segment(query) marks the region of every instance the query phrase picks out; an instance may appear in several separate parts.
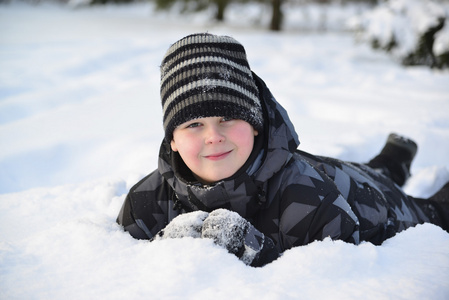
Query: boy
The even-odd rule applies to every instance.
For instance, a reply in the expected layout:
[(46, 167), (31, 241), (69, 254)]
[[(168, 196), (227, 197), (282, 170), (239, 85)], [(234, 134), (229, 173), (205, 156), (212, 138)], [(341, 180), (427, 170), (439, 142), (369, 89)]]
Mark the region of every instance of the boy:
[(366, 165), (344, 162), (331, 158), (316, 156), (297, 150), (299, 140), (286, 112), (274, 98), (262, 80), (250, 70), (243, 46), (231, 37), (208, 34), (194, 34), (181, 39), (170, 47), (161, 64), (161, 95), (165, 136), (160, 149), (158, 169), (144, 178), (131, 189), (116, 220), (134, 237), (140, 239), (159, 239), (184, 237), (209, 238), (235, 255), (248, 265), (261, 266), (274, 260), (285, 250), (329, 237), (357, 244), (362, 240), (378, 244), (402, 230), (420, 223), (431, 222), (447, 229), (448, 196), (449, 184), (430, 200), (414, 199), (404, 194), (400, 187), (408, 177), (410, 166), (417, 149), (415, 142), (394, 134), (390, 135), (381, 153)]

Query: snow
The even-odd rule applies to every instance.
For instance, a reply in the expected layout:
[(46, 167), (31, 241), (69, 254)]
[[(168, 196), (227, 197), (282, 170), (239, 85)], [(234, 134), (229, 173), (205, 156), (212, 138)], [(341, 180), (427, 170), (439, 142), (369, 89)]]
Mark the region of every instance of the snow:
[[(404, 189), (413, 196), (428, 197), (449, 180), (449, 72), (432, 70), (424, 67), (403, 68), (386, 54), (373, 51), (368, 45), (355, 43), (352, 35), (342, 31), (319, 32), (299, 29), (301, 20), (287, 17), (287, 31), (272, 33), (241, 20), (239, 24), (213, 24), (205, 12), (180, 19), (169, 13), (154, 15), (151, 4), (70, 9), (66, 7), (46, 4), (31, 6), (15, 3), (0, 6), (0, 228), (0, 299), (231, 299), (448, 299), (449, 295), (449, 234), (435, 226), (427, 224), (408, 229), (380, 246), (364, 243), (358, 246), (327, 240), (286, 251), (281, 258), (262, 268), (250, 268), (210, 240), (189, 238), (161, 240), (150, 243), (133, 239), (114, 222), (128, 189), (141, 178), (156, 168), (159, 145), (163, 137), (159, 89), (159, 64), (170, 44), (190, 33), (204, 31), (233, 36), (245, 45), (252, 69), (265, 80), (280, 103), (286, 107), (300, 136), (302, 150), (360, 162), (366, 161), (381, 150), (389, 132), (397, 132), (413, 138), (420, 146), (412, 168), (413, 175)], [(292, 8), (289, 13), (299, 16), (300, 12)], [(334, 21), (342, 12), (329, 17)]]

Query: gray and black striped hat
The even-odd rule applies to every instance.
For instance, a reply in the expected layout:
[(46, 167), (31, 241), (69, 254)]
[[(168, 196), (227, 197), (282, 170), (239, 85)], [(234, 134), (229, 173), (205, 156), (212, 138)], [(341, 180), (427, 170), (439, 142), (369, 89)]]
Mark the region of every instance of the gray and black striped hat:
[(163, 123), (166, 141), (171, 141), (174, 129), (179, 125), (190, 120), (206, 117), (225, 117), (244, 120), (260, 131), (263, 127), (263, 121), (262, 110), (259, 98), (259, 93), (247, 60), (244, 47), (236, 40), (227, 36), (218, 36), (206, 33), (200, 33), (187, 36), (178, 41), (169, 48), (161, 64), (161, 96), (163, 112)]

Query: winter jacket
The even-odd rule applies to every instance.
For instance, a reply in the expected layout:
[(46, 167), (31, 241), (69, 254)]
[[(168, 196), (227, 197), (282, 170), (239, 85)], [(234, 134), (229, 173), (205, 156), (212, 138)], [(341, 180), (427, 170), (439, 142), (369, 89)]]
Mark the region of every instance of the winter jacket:
[(237, 212), (273, 242), (278, 251), (282, 252), (287, 249), (330, 237), (357, 244), (361, 241), (369, 241), (375, 244), (379, 244), (396, 233), (411, 226), (428, 221), (422, 210), (389, 179), (377, 173), (365, 165), (345, 162), (335, 159), (313, 155), (297, 150), (299, 143), (298, 136), (285, 110), (274, 98), (262, 80), (254, 74), (259, 89), (264, 111), (265, 130), (256, 137), (254, 149), (246, 164), (232, 177), (222, 180), (211, 186), (204, 186), (196, 181), (177, 153), (171, 151), (169, 142), (163, 141), (160, 150), (158, 168), (135, 185), (127, 196), (117, 220), (134, 237), (140, 239), (150, 239), (154, 236), (179, 214), (200, 210), (210, 212), (218, 208), (223, 208)]

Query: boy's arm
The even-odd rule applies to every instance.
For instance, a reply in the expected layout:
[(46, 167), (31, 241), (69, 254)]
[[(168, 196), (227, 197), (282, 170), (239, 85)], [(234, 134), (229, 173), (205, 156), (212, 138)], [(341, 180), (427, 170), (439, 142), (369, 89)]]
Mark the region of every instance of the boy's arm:
[(117, 218), (117, 223), (123, 226), (125, 231), (128, 231), (135, 239), (152, 239), (156, 233), (166, 226), (178, 213), (170, 208), (172, 204), (167, 195), (171, 194), (170, 188), (164, 180), (157, 170), (151, 173), (142, 179), (131, 188), (125, 200)]
[(133, 216), (132, 211), (131, 200), (131, 196), (132, 195), (128, 194), (123, 204), (116, 221), (119, 225), (123, 226), (125, 231), (129, 232), (129, 234), (133, 237), (137, 239), (148, 239), (150, 238), (137, 224)]

